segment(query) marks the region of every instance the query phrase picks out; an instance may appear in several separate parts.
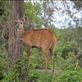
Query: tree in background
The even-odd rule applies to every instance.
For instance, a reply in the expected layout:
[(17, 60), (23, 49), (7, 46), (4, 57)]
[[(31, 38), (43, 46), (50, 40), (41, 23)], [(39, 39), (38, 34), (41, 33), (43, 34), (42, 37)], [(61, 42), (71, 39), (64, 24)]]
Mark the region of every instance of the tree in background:
[(41, 27), (42, 23), (41, 16), (40, 18), (41, 12), (41, 5), (38, 3), (34, 3), (33, 5), (31, 1), (27, 2), (25, 2), (24, 5), (25, 12), (25, 16), (29, 17), (28, 18), (26, 26), (28, 29), (31, 28), (37, 28)]

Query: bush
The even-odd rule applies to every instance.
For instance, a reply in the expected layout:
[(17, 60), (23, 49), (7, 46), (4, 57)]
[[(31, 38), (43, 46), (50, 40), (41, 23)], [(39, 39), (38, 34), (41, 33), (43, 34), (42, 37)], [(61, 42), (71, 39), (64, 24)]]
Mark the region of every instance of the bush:
[(63, 72), (61, 78), (60, 76), (60, 81), (58, 82), (81, 82), (82, 80), (82, 72), (81, 74), (82, 70), (73, 70), (75, 71), (71, 70), (68, 70)]

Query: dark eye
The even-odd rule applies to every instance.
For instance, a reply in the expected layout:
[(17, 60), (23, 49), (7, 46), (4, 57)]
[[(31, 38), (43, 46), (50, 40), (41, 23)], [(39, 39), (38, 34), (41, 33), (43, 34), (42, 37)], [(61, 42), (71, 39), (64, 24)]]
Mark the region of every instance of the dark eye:
[(21, 22), (21, 24), (22, 24), (22, 23)]

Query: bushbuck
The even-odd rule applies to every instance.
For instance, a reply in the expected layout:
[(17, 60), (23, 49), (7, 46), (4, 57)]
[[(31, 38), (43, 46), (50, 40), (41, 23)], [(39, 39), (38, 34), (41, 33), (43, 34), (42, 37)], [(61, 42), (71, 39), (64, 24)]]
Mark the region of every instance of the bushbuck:
[(27, 31), (25, 31), (23, 25), (24, 27), (24, 24), (25, 20), (16, 19), (16, 22), (18, 27), (18, 31), (22, 33), (23, 34), (21, 39), (23, 43), (27, 49), (27, 53), (28, 65), (29, 63), (30, 52), (31, 48), (41, 48), (42, 52), (43, 50), (45, 61), (45, 68), (47, 72), (48, 64), (48, 55), (51, 56), (52, 60), (54, 59), (54, 49), (56, 45), (57, 41), (55, 34), (50, 30), (48, 29), (34, 29)]

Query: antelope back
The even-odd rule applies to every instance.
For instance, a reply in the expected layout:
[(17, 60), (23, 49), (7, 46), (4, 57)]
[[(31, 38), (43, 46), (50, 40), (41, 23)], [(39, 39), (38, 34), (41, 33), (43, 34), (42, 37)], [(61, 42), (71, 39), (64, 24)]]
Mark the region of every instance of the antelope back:
[(56, 38), (52, 32), (50, 30), (46, 29), (38, 29), (36, 30), (31, 30), (24, 33), (23, 38), (23, 42), (27, 45), (31, 46), (32, 47), (38, 47), (45, 48), (49, 48), (55, 44), (56, 42)]

